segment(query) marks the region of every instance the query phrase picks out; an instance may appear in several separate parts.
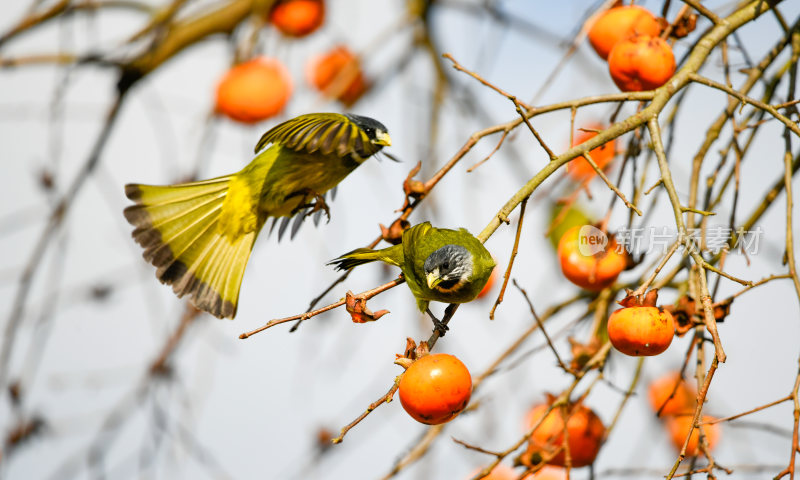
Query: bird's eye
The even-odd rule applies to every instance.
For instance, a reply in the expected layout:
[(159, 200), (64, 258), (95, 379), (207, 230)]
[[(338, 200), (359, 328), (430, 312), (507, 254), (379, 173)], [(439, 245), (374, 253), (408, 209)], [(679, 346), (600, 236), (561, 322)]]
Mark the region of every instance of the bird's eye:
[(449, 270), (449, 264), (448, 262), (444, 262), (441, 267), (441, 268), (445, 270)]

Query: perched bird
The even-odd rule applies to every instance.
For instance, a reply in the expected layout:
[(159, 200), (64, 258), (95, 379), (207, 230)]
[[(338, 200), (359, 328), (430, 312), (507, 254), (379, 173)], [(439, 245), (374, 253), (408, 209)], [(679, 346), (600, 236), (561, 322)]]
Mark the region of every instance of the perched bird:
[(125, 195), (136, 203), (124, 210), (125, 218), (135, 227), (132, 236), (144, 249), (143, 257), (157, 268), (156, 276), (163, 283), (170, 284), (177, 296), (189, 295), (195, 306), (220, 318), (235, 316), (242, 277), (255, 240), (267, 219), (282, 217), (279, 237), (284, 233), (292, 216), (296, 217), (292, 229), (294, 234), (306, 216), (316, 212), (315, 222), (323, 211), (328, 212), (323, 195), (334, 187), (363, 162), (391, 143), (386, 127), (376, 120), (352, 114), (314, 113), (299, 116), (278, 125), (266, 132), (255, 147), (256, 157), (238, 173), (202, 181), (164, 186), (129, 184), (125, 186)]
[(435, 301), (449, 303), (464, 303), (475, 299), (487, 282), (496, 264), (483, 244), (465, 229), (456, 230), (435, 228), (428, 221), (416, 225), (403, 232), (401, 243), (387, 248), (376, 250), (362, 248), (354, 250), (330, 262), (338, 270), (346, 270), (365, 263), (380, 261), (400, 267), (406, 282), (416, 299), (419, 310), (423, 312), (428, 311), (429, 301)]

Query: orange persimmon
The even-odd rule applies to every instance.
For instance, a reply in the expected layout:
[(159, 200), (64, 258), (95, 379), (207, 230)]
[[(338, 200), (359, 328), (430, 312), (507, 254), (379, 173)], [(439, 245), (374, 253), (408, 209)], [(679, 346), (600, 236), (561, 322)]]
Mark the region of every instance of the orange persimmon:
[(282, 34), (294, 37), (303, 37), (317, 30), (323, 23), (325, 16), (325, 6), (323, 0), (278, 0), (273, 6), (269, 13), (269, 22), (275, 26)]
[(608, 237), (607, 245), (599, 246), (597, 253), (591, 254), (585, 254), (581, 251), (584, 247), (580, 243), (585, 239), (581, 233), (584, 228), (594, 228), (584, 225), (578, 225), (567, 230), (561, 238), (558, 247), (558, 256), (562, 271), (566, 278), (578, 286), (591, 291), (599, 291), (612, 284), (624, 269), (627, 263), (627, 255), (624, 249), (619, 248), (613, 236)]
[[(601, 447), (605, 432), (605, 428), (599, 417), (589, 408), (581, 404), (571, 404), (567, 409), (567, 416), (566, 427), (568, 439), (564, 446), (564, 420), (560, 407), (555, 408), (548, 414), (531, 435), (525, 456), (529, 459), (535, 454), (543, 458), (551, 454), (563, 446), (562, 451), (554, 456), (547, 464), (562, 466), (566, 466), (566, 454), (564, 450), (568, 447), (572, 467), (582, 467), (593, 463)], [(526, 417), (525, 423), (528, 429), (536, 425), (545, 413), (553, 399), (549, 398), (547, 403), (536, 405), (529, 412)]]
[(292, 80), (285, 66), (275, 59), (260, 57), (236, 65), (227, 71), (217, 86), (216, 95), (216, 111), (236, 121), (246, 123), (256, 123), (276, 115), (281, 112), (287, 103), (292, 93)]
[(673, 416), (679, 414), (688, 414), (694, 411), (696, 399), (696, 388), (682, 379), (680, 372), (672, 372), (666, 374), (651, 382), (648, 388), (648, 398), (650, 406), (654, 412), (661, 411), (661, 416)]
[(536, 480), (567, 480), (566, 470), (562, 467), (550, 466), (546, 466), (535, 474), (533, 478)]
[[(518, 478), (519, 474), (512, 468), (502, 464), (497, 464), (492, 470), (483, 480), (515, 480)], [(471, 473), (468, 478), (472, 478), (479, 473), (483, 469), (479, 468)], [(534, 477), (530, 475), (526, 475), (523, 480), (530, 480)]]
[(675, 72), (676, 65), (671, 46), (664, 40), (659, 37), (641, 35), (628, 38), (617, 43), (611, 51), (608, 58), (609, 72), (616, 85), (623, 91), (639, 91), (650, 90), (663, 86)]
[[(615, 155), (615, 140), (613, 139), (591, 150), (589, 155), (598, 167), (602, 170), (611, 162)], [(576, 181), (582, 181), (595, 175), (596, 173), (589, 162), (584, 158), (576, 158), (568, 163), (566, 168), (569, 175)], [(600, 125), (592, 125), (585, 130), (580, 130), (573, 136), (572, 147), (581, 144), (597, 135), (597, 131), (592, 130), (602, 130), (605, 128)]]
[(656, 307), (657, 295), (657, 290), (653, 289), (643, 298), (630, 295), (618, 303), (624, 307), (612, 313), (608, 320), (607, 329), (612, 346), (622, 353), (632, 356), (650, 356), (660, 354), (669, 347), (675, 334), (675, 325), (672, 315), (667, 311)]
[(645, 35), (656, 37), (661, 33), (661, 27), (655, 16), (645, 8), (635, 5), (629, 5), (612, 8), (600, 15), (594, 22), (588, 32), (588, 38), (591, 45), (599, 56), (604, 59), (608, 58), (610, 52), (618, 42), (632, 36)]
[(438, 353), (423, 356), (414, 361), (403, 374), (399, 386), (399, 395), (402, 406), (411, 417), (420, 422), (431, 425), (445, 423), (456, 417), (467, 405), (471, 396), (472, 382), (470, 374), (465, 365), (456, 357), (448, 354)]
[[(693, 418), (692, 414), (666, 418), (665, 425), (673, 446), (679, 451), (681, 450), (687, 435), (692, 425)], [(712, 424), (708, 425), (702, 425), (708, 446), (709, 451), (713, 450), (716, 446), (720, 437), (720, 429), (719, 424)], [(694, 429), (689, 440), (686, 451), (686, 456), (696, 456), (699, 452), (699, 433), (698, 429)], [(715, 420), (713, 416), (703, 415), (702, 422), (709, 422)]]
[(358, 57), (347, 48), (343, 46), (337, 46), (326, 53), (311, 59), (307, 66), (306, 73), (308, 81), (311, 85), (327, 97), (337, 99), (347, 106), (354, 104), (365, 92), (367, 88), (367, 82), (363, 74)]

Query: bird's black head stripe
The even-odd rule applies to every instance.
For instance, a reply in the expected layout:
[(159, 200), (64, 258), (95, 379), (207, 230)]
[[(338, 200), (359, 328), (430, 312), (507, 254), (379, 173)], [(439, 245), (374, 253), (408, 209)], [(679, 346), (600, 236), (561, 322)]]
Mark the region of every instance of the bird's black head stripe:
[(372, 139), (376, 139), (376, 131), (381, 130), (379, 131), (388, 132), (387, 128), (380, 122), (372, 118), (349, 113), (344, 115), (355, 123), (360, 128), (367, 134), (368, 138)]

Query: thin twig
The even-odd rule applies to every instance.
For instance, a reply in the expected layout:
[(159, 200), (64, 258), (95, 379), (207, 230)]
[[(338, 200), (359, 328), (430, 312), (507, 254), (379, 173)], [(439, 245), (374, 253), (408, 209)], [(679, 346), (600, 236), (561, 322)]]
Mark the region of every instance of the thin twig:
[(500, 148), (502, 146), (510, 131), (508, 130), (504, 130), (502, 135), (498, 142), (492, 151), (485, 157), (483, 159), (467, 169), (467, 172), (470, 173), (489, 160)]
[(716, 302), (711, 306), (714, 307), (730, 303), (733, 300), (739, 296), (756, 287), (767, 283), (774, 280), (783, 279), (787, 279), (791, 278), (791, 274), (781, 274), (779, 275), (772, 275), (758, 281), (754, 282), (737, 292), (738, 293), (733, 294), (721, 301)]
[(503, 278), (503, 283), (500, 291), (489, 314), (490, 321), (494, 319), (496, 309), (503, 300), (510, 276), (514, 261), (517, 255), (523, 222), (527, 199), (520, 204), (520, 215), (519, 219), (513, 247), (509, 260), (508, 265)]
[(670, 248), (656, 267), (650, 276), (642, 283), (640, 287), (635, 290), (631, 295), (638, 296), (643, 295), (672, 256), (681, 244), (680, 242), (676, 241)]
[(730, 421), (743, 417), (750, 414), (758, 412), (790, 400), (792, 399), (792, 395), (787, 395), (787, 396), (777, 400), (761, 406), (759, 406), (741, 413), (726, 417), (722, 418), (719, 418), (707, 421), (701, 422), (700, 425), (712, 425), (718, 423)]
[[(264, 325), (251, 331), (240, 334), (239, 339), (246, 339), (253, 335), (261, 332), (277, 325), (297, 320), (306, 320), (325, 312), (339, 307), (345, 304), (346, 300), (341, 298), (341, 300), (312, 311), (287, 317), (271, 320)], [(358, 297), (367, 300), (383, 292), (403, 283), (405, 280), (401, 277), (387, 283), (356, 295)]]
[(708, 86), (722, 91), (740, 100), (741, 102), (748, 103), (770, 114), (782, 123), (797, 136), (800, 137), (800, 126), (779, 112), (773, 106), (752, 98), (744, 94), (725, 85), (695, 73), (690, 73), (689, 78), (694, 82)]
[(719, 18), (716, 14), (702, 5), (699, 1), (695, 0), (681, 0), (692, 7), (696, 10), (702, 15), (707, 18), (716, 25), (719, 25), (723, 23), (723, 20)]
[(330, 441), (334, 444), (338, 444), (341, 443), (348, 432), (365, 418), (373, 411), (381, 405), (385, 403), (389, 403), (392, 399), (394, 394), (398, 389), (401, 376), (398, 376), (390, 389), (378, 399), (370, 404), (365, 411), (354, 420), (340, 430), (340, 435)]
[[(663, 185), (667, 192), (672, 207), (675, 220), (681, 242), (687, 242), (688, 238), (680, 202), (672, 178), (671, 172), (669, 168), (661, 139), (661, 135), (657, 117), (651, 117), (647, 124), (660, 169)], [(707, 263), (695, 250), (691, 244), (687, 244), (687, 249), (695, 262), (702, 270), (700, 276), (702, 287), (700, 294), (700, 300), (702, 301), (706, 326), (714, 341), (716, 352), (716, 356), (720, 362), (724, 362), (726, 358), (717, 329), (716, 320), (714, 316), (704, 271)]]
[(543, 139), (530, 123), (529, 118), (529, 114), (534, 108), (518, 100), (517, 97), (508, 93), (484, 79), (478, 74), (465, 68), (459, 63), (448, 53), (441, 55), (452, 62), (455, 69), (471, 76), (484, 85), (490, 88), (509, 99), (513, 103), (518, 114), (539, 143), (546, 152), (551, 161), (557, 158), (553, 152), (546, 144)]
[(534, 307), (525, 289), (524, 289), (514, 280), (513, 282), (515, 287), (519, 290), (529, 307), (530, 311), (543, 335), (548, 345), (556, 358), (558, 365), (566, 372), (573, 373), (571, 369), (563, 362), (558, 352), (547, 333), (542, 321), (536, 312)]
[(450, 438), (456, 443), (463, 446), (468, 449), (489, 455), (496, 456), (500, 455), (500, 453), (482, 448), (468, 443), (462, 440), (452, 437)]
[(640, 216), (642, 216), (642, 212), (634, 205), (629, 202), (625, 196), (608, 178), (602, 170), (598, 166), (591, 157), (590, 152), (584, 152), (583, 156), (589, 163), (598, 175), (606, 184), (620, 199), (628, 208), (636, 212)]
[[(469, 70), (464, 67), (449, 53), (443, 53), (442, 57), (451, 61), (453, 68), (472, 77), (485, 86), (493, 90), (503, 96), (510, 99), (515, 97), (489, 82), (475, 72)], [(515, 105), (521, 106), (526, 110), (532, 110), (533, 108), (523, 102), (516, 100), (514, 100)]]
[(639, 382), (644, 361), (644, 357), (640, 357), (637, 362), (635, 372), (627, 390), (626, 391), (620, 404), (616, 411), (612, 420), (604, 432), (604, 441), (608, 438), (610, 434), (614, 429), (620, 417), (627, 402), (632, 395)]

